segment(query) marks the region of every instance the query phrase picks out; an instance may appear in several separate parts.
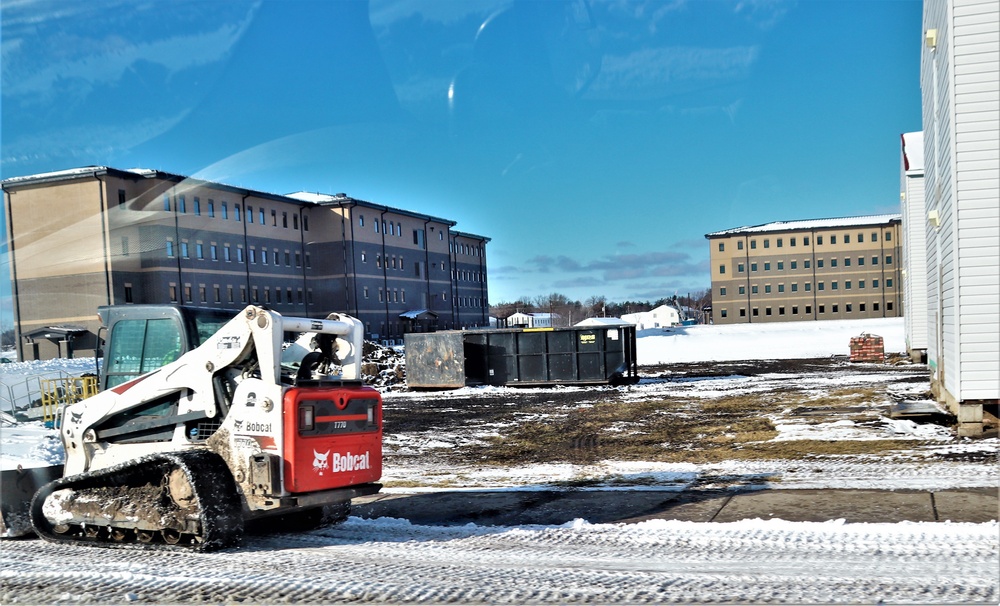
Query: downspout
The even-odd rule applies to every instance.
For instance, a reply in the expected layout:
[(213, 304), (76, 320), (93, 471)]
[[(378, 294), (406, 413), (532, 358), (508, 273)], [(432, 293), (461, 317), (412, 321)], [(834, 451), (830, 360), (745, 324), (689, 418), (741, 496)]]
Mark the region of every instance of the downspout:
[[(351, 249), (350, 262), (351, 281), (345, 280), (345, 307), (350, 308), (350, 300), (351, 296), (347, 288), (347, 284), (353, 284), (350, 288), (353, 293), (354, 304), (353, 311), (354, 316), (360, 318), (360, 313), (357, 290), (357, 281), (358, 277), (355, 260), (356, 256), (353, 213), (353, 209), (357, 206), (357, 202), (352, 202), (348, 208), (350, 217), (350, 247)], [(345, 279), (348, 269), (346, 231), (343, 226), (346, 219), (345, 214), (341, 212), (342, 220), (342, 232), (344, 261)], [(340, 208), (344, 208), (342, 204)]]
[(244, 261), (246, 280), (246, 287), (247, 303), (257, 303), (253, 301), (252, 292), (250, 281), (250, 272), (249, 263), (250, 265), (248, 234), (247, 226), (248, 218), (246, 211), (245, 199), (251, 195), (249, 194), (242, 195), (240, 212), (242, 216), (242, 221), (244, 240)]
[(744, 234), (743, 239), (744, 243), (745, 259), (746, 287), (745, 285), (747, 304), (747, 313), (748, 323), (752, 323), (752, 304), (750, 270), (749, 254), (750, 244), (748, 234)]
[(812, 269), (812, 277), (813, 307), (814, 320), (818, 320), (818, 305), (816, 277), (815, 241), (816, 239), (815, 232), (810, 229), (810, 262)]
[[(459, 273), (457, 267), (457, 244), (453, 242), (449, 226), (448, 231), (449, 263), (449, 280), (453, 298), (453, 301), (457, 295), (459, 288)], [(460, 325), (461, 316), (459, 311), (454, 311), (452, 315), (452, 328)]]
[[(306, 251), (306, 245), (304, 233), (304, 224), (302, 212), (303, 208), (300, 204), (297, 212), (298, 216), (298, 230), (300, 234), (300, 244), (301, 264), (301, 269), (303, 288), (308, 293), (308, 279), (306, 271), (305, 257)], [(342, 226), (342, 241), (344, 231)], [(343, 215), (342, 217), (342, 224), (343, 222)]]
[(427, 227), (430, 221), (428, 218), (424, 222), (424, 231), (423, 243), (425, 255), (425, 279), (427, 294), (428, 305), (432, 312), (433, 310), (430, 288), (430, 272), (428, 242), (427, 235), (428, 231)]
[[(389, 331), (390, 322), (389, 319), (389, 311), (390, 295), (388, 285), (387, 271), (388, 265), (388, 256), (386, 250), (385, 226), (384, 215), (388, 212), (388, 208), (384, 208), (380, 213), (381, 243), (381, 249), (383, 282), (385, 317), (385, 330)], [(385, 334), (380, 335), (385, 339)]]
[(106, 297), (107, 305), (113, 305), (112, 294), (111, 270), (110, 266), (111, 258), (108, 242), (109, 234), (109, 225), (105, 205), (106, 203), (104, 195), (104, 183), (99, 177), (96, 171), (91, 175), (99, 182), (99, 193), (101, 220), (104, 263), (105, 275)]
[(14, 316), (14, 326), (17, 352), (18, 351), (18, 360), (24, 360), (21, 338), (21, 324), (20, 301), (18, 294), (18, 286), (16, 266), (14, 259), (14, 253), (13, 238), (14, 230), (12, 222), (13, 216), (11, 197), (14, 192), (6, 190), (4, 186), (3, 190), (7, 200), (6, 208), (7, 210), (6, 217), (8, 262), (10, 267)]
[(481, 296), (480, 309), (480, 318), (481, 326), (488, 326), (488, 321), (486, 310), (487, 309), (484, 305), (487, 300), (486, 285), (485, 250), (486, 244), (486, 240), (481, 240), (479, 260), (480, 270), (480, 292)]
[(179, 223), (176, 200), (176, 190), (170, 189), (175, 192), (172, 196), (168, 193), (168, 199), (172, 198), (171, 205), (171, 211), (174, 217), (175, 237), (175, 252), (174, 256), (177, 268), (178, 278), (178, 285), (176, 290), (178, 303), (183, 303), (183, 283), (181, 261), (181, 243), (179, 235)]

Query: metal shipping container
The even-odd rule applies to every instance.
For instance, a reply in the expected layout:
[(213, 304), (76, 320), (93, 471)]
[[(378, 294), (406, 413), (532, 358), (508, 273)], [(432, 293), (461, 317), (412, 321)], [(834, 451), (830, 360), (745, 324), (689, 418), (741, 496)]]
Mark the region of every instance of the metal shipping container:
[(638, 382), (635, 327), (628, 325), (609, 327), (587, 327), (458, 331), (444, 331), (432, 333), (409, 333), (405, 335), (407, 385), (412, 388), (456, 388), (469, 385), (490, 385), (625, 384)]

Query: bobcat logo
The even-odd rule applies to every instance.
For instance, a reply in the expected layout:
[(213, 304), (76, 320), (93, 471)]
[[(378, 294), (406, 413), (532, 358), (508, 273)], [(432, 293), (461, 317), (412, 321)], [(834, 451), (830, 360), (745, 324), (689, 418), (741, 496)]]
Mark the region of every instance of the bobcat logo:
[(321, 477), (325, 470), (329, 469), (329, 463), (330, 449), (324, 453), (320, 453), (314, 450), (314, 455), (313, 468)]
[(83, 413), (75, 413), (71, 412), (71, 422), (74, 424), (78, 424), (80, 423), (82, 419)]
[(243, 422), (242, 420), (235, 420), (234, 423), (234, 427), (236, 431), (241, 431)]

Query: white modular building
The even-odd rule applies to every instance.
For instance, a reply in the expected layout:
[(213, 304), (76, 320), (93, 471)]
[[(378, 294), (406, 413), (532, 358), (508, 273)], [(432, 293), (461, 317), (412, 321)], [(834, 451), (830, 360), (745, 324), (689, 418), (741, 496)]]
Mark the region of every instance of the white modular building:
[(907, 352), (915, 362), (926, 362), (928, 326), (927, 305), (927, 269), (923, 137), (922, 131), (901, 134), (901, 176), (900, 191), (903, 245), (902, 249), (903, 267), (901, 278), (903, 288), (904, 326), (905, 341)]
[(1000, 191), (1000, 2), (994, 0), (924, 0), (920, 79), (922, 93), (927, 261), (928, 335), (927, 356), (933, 393), (959, 418), (959, 435), (977, 435), (983, 431), (984, 406), (995, 406), (1000, 396)]

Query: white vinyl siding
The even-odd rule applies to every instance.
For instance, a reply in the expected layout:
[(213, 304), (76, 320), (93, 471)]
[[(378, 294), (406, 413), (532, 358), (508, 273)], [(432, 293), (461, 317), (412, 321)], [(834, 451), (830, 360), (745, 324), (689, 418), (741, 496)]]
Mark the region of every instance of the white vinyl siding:
[(928, 359), (932, 366), (932, 377), (958, 402), (1000, 398), (1000, 278), (1000, 232), (1000, 100), (1000, 5), (994, 0), (926, 0), (923, 30), (938, 29), (936, 50), (922, 49), (921, 82), (923, 93), (927, 210), (938, 210), (940, 226), (927, 228), (928, 292)]
[(907, 350), (926, 350), (928, 346), (927, 254), (925, 226), (926, 218), (924, 187), (922, 132), (904, 134), (904, 154), (909, 163), (908, 171), (905, 165), (901, 167), (902, 217), (902, 232), (904, 239), (902, 250), (903, 257), (902, 262), (906, 272), (903, 281), (904, 326)]

